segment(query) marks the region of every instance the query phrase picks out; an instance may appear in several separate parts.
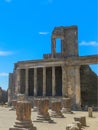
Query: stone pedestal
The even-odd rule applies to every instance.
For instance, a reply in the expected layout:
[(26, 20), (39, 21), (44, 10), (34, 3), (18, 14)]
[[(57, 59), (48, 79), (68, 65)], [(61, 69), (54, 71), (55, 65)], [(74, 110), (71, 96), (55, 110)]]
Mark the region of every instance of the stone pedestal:
[(12, 109), (16, 109), (17, 101), (18, 100), (12, 100)]
[(34, 103), (33, 112), (37, 112), (38, 111), (38, 107), (39, 99), (37, 97), (35, 100), (34, 98)]
[(71, 99), (69, 98), (62, 98), (62, 112), (65, 113), (72, 113), (71, 110)]
[(48, 112), (49, 106), (49, 99), (47, 99), (41, 98), (43, 99), (38, 99), (38, 112), (37, 119), (33, 122), (47, 122), (51, 123), (54, 121), (52, 120), (51, 119)]
[(17, 114), (16, 120), (13, 126), (14, 127), (9, 128), (9, 130), (26, 130), (27, 129), (32, 130), (36, 130), (36, 129), (33, 125), (31, 119), (31, 103), (27, 101), (18, 101), (16, 107), (16, 116)]
[(80, 116), (82, 117), (74, 117), (75, 122), (76, 121), (79, 121), (81, 124), (81, 126), (86, 126), (86, 117), (84, 116)]
[(93, 111), (92, 107), (88, 107), (88, 117), (93, 117), (92, 113)]
[(61, 112), (61, 102), (59, 101), (52, 101), (51, 106), (51, 117), (58, 117), (63, 118), (64, 116)]

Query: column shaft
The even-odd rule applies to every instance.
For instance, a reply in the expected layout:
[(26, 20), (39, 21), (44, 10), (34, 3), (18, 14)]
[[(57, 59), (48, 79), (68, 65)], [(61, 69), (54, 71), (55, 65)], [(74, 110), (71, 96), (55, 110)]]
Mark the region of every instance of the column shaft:
[(76, 104), (80, 106), (81, 104), (81, 96), (80, 83), (80, 66), (76, 66), (75, 69), (75, 75), (76, 73), (75, 78), (75, 90), (76, 100)]
[(20, 93), (20, 88), (21, 90), (20, 86), (21, 88), (20, 83), (20, 69), (17, 69), (15, 72), (15, 78), (16, 76), (15, 83), (15, 92), (16, 94)]
[(34, 68), (34, 96), (37, 96), (37, 68)]
[(68, 95), (67, 84), (67, 77), (66, 66), (63, 65), (62, 68), (62, 96), (67, 96)]
[(52, 70), (52, 96), (55, 96), (56, 95), (55, 82), (55, 67), (53, 65)]
[(44, 66), (43, 71), (43, 96), (46, 96), (46, 68)]
[(29, 71), (28, 73), (29, 70), (30, 69), (26, 68), (26, 72), (25, 79), (26, 83), (25, 94), (28, 95), (28, 79), (29, 81), (28, 77)]

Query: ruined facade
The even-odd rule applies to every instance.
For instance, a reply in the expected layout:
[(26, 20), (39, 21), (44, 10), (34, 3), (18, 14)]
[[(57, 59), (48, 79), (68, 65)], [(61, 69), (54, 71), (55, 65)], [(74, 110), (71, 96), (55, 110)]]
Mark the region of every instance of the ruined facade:
[[(14, 96), (14, 95), (20, 93), (24, 94), (30, 98), (41, 96), (48, 97), (53, 97), (57, 96), (60, 97), (64, 96), (69, 97), (72, 99), (72, 105), (74, 105), (78, 107), (81, 105), (81, 95), (80, 76), (80, 68), (82, 65), (97, 64), (98, 62), (98, 55), (86, 56), (79, 56), (78, 53), (78, 30), (77, 26), (64, 27), (62, 26), (60, 27), (55, 27), (52, 33), (51, 40), (51, 54), (44, 54), (43, 57), (45, 57), (41, 60), (37, 60), (23, 61), (15, 63), (14, 69), (13, 73), (10, 74), (9, 79), (9, 103)], [(59, 53), (56, 52), (56, 41), (57, 37), (61, 39), (61, 52)]]

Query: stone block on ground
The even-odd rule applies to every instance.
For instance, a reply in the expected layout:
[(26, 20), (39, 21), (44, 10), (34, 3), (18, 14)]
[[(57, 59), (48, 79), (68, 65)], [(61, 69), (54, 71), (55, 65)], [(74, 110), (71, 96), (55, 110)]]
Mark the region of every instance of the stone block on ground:
[(93, 117), (93, 108), (92, 107), (88, 107), (88, 117)]

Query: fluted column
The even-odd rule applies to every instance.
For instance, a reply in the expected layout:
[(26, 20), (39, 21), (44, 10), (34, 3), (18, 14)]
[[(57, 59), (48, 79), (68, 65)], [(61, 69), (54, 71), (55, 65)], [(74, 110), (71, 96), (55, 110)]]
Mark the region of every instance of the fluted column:
[(44, 66), (43, 71), (43, 96), (46, 96), (46, 68)]
[(52, 70), (52, 96), (55, 96), (56, 94), (55, 81), (55, 67), (53, 65)]
[(28, 75), (29, 71), (28, 73), (29, 69), (27, 68), (26, 67), (26, 72), (25, 79), (26, 83), (25, 94), (28, 95)]
[(34, 96), (37, 96), (37, 68), (34, 68)]

